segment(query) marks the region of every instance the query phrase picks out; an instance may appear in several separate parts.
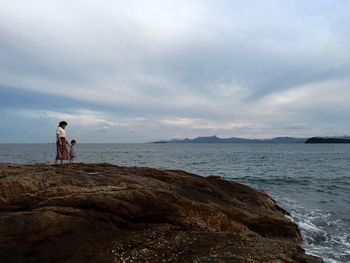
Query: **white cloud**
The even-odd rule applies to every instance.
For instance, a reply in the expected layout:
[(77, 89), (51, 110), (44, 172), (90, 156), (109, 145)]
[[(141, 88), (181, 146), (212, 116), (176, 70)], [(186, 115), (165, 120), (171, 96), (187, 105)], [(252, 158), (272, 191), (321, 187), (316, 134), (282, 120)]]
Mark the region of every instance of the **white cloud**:
[(94, 127), (100, 129), (109, 129), (115, 126), (125, 126), (125, 123), (116, 121), (100, 112), (96, 112), (88, 110), (82, 109), (78, 109), (71, 111), (61, 112), (46, 110), (16, 109), (18, 110), (11, 110), (12, 114), (18, 115), (22, 117), (36, 119), (49, 119), (57, 122), (64, 120), (68, 122), (68, 123), (72, 123), (76, 126), (85, 127)]
[(287, 116), (289, 111), (290, 114), (298, 114), (302, 116), (306, 116), (311, 113), (318, 114), (318, 111), (326, 111), (343, 115), (350, 110), (350, 105), (347, 100), (350, 96), (350, 79), (339, 79), (341, 80), (311, 83), (306, 85), (297, 86), (285, 91), (277, 92), (261, 99), (257, 105), (257, 110), (267, 115), (278, 115)]
[(161, 118), (160, 123), (171, 126), (176, 127), (186, 128), (193, 129), (202, 129), (208, 131), (212, 130), (215, 131), (224, 130), (228, 130), (236, 132), (238, 130), (250, 129), (255, 128), (262, 126), (261, 124), (253, 123), (236, 122), (220, 121), (215, 121), (203, 119), (199, 119), (177, 118), (169, 118), (167, 119), (162, 119)]

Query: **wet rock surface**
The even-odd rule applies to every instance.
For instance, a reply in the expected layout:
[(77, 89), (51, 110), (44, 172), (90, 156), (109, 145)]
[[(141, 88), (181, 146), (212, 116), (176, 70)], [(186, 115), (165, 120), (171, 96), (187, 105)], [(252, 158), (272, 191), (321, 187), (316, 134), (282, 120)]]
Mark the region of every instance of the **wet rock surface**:
[(263, 192), (238, 183), (225, 181), (217, 177), (203, 177), (181, 171), (165, 171), (148, 168), (119, 167), (107, 164), (71, 164), (58, 167), (50, 165), (0, 165), (0, 262), (232, 262), (236, 263), (251, 262), (292, 263), (296, 262), (315, 263), (323, 260), (305, 254), (300, 245), (301, 237), (297, 226), (286, 217), (288, 213), (276, 205), (274, 201)]

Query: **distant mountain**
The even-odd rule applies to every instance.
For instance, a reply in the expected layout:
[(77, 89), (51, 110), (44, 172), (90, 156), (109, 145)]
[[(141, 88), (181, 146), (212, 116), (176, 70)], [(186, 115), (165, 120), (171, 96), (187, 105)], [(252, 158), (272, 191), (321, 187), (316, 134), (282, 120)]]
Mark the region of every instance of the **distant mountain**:
[(350, 143), (350, 137), (348, 136), (345, 136), (341, 137), (337, 137), (333, 138), (325, 137), (313, 137), (306, 140), (305, 143), (310, 144), (330, 143)]
[[(336, 136), (332, 138), (345, 139), (350, 140), (350, 136)], [(326, 138), (328, 138), (327, 136)], [(329, 138), (331, 138), (330, 136)]]
[(232, 137), (230, 138), (220, 138), (216, 136), (211, 136), (207, 137), (199, 137), (192, 139), (187, 138), (185, 139), (179, 139), (165, 140), (154, 142), (157, 143), (304, 143), (306, 139), (306, 138), (283, 137), (278, 137), (270, 139), (249, 139)]

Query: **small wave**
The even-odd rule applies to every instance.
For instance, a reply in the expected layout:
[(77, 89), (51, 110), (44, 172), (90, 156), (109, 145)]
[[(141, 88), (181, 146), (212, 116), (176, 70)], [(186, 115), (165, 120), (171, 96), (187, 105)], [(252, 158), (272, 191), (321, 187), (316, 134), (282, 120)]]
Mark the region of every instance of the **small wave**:
[(293, 200), (283, 197), (282, 198), (274, 197), (282, 207), (288, 208), (295, 223), (297, 223), (301, 231), (304, 241), (303, 246), (307, 253), (324, 258), (325, 262), (331, 263), (335, 262), (336, 263), (350, 262), (350, 237), (348, 231), (348, 222), (336, 217), (333, 213), (317, 209), (309, 209), (304, 207)]
[(350, 190), (350, 177), (328, 178), (321, 178), (317, 179), (312, 177), (306, 176), (270, 176), (266, 177), (258, 176), (243, 176), (239, 177), (228, 177), (235, 180), (240, 180), (250, 182), (254, 182), (277, 183), (288, 183), (303, 184), (312, 182), (313, 184), (317, 184), (325, 186), (329, 189), (337, 189)]
[(308, 222), (303, 222), (299, 223), (299, 227), (305, 230), (310, 233), (312, 232), (318, 234), (326, 234), (324, 233), (326, 232), (321, 229), (317, 227), (308, 220)]
[(245, 177), (233, 178), (232, 179), (243, 182), (250, 183), (257, 183), (261, 184), (261, 183), (265, 184), (282, 185), (286, 183), (306, 186), (312, 183), (312, 179), (307, 177), (263, 177), (247, 176), (243, 176)]

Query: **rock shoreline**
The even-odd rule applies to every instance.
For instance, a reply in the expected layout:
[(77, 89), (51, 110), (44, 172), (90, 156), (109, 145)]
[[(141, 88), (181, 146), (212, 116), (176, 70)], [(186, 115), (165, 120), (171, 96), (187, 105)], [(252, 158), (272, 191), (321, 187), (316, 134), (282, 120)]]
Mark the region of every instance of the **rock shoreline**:
[(168, 262), (229, 262), (314, 263), (324, 262), (320, 259), (306, 254), (300, 245), (301, 237), (297, 225), (287, 218), (288, 213), (282, 209), (265, 193), (238, 183), (226, 181), (216, 177), (203, 177), (182, 171), (129, 167), (121, 167), (108, 164), (71, 164), (60, 167), (40, 164), (36, 165), (0, 165), (0, 258), (2, 263), (13, 262)]

